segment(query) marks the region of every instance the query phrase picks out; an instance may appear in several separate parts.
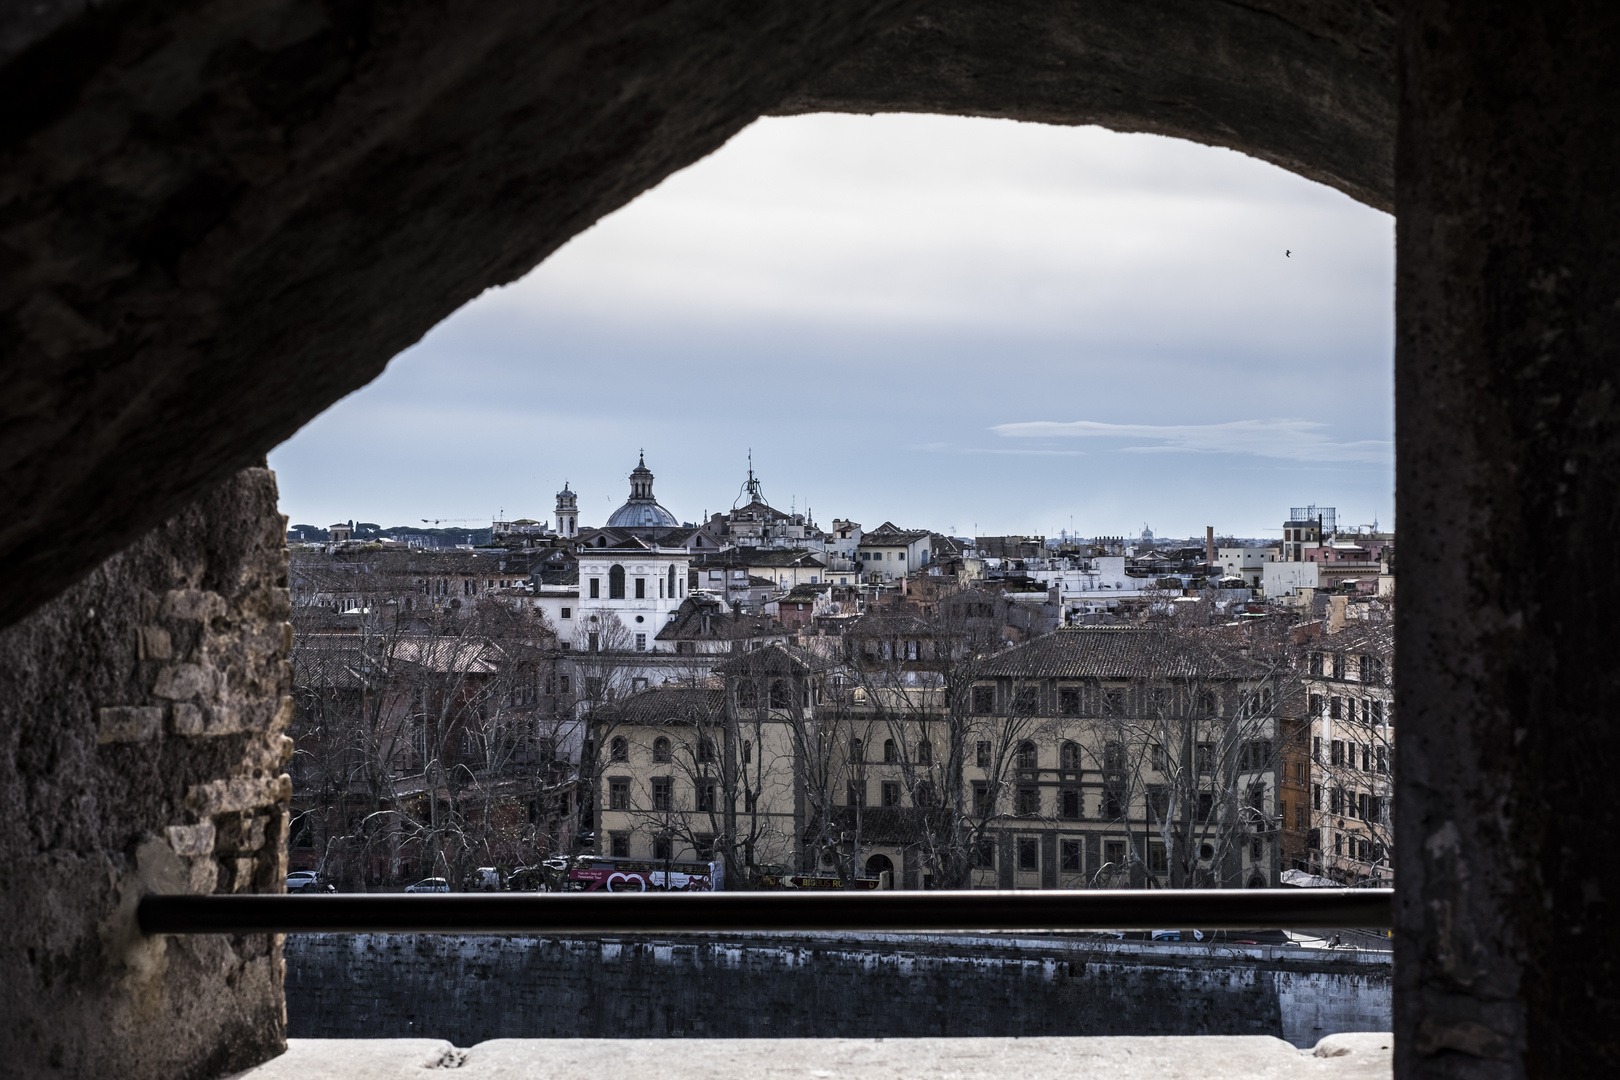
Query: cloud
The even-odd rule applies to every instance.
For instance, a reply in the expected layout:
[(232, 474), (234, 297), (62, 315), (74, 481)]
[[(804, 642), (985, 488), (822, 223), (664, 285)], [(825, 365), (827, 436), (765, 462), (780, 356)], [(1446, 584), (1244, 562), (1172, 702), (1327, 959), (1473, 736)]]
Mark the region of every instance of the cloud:
[(927, 442), (910, 445), (909, 450), (928, 453), (947, 453), (951, 454), (1056, 457), (1085, 456), (1087, 452), (1082, 450), (1066, 449), (976, 447), (962, 446), (946, 442)]
[(1148, 444), (1120, 447), (1124, 452), (1147, 453), (1180, 452), (1241, 454), (1300, 461), (1388, 463), (1392, 460), (1392, 443), (1380, 440), (1333, 441), (1324, 431), (1325, 423), (1296, 419), (1255, 419), (1213, 424), (1175, 425), (1120, 424), (1084, 420), (1019, 422), (996, 425), (990, 429), (1002, 437), (1058, 439), (1079, 438), (1102, 438), (1128, 440), (1151, 440)]
[[(660, 500), (684, 521), (732, 503), (752, 456), (774, 504), (813, 506), (824, 515), (934, 527), (977, 521), (985, 532), (1119, 534), (1149, 519), (1160, 534), (1193, 535), (1214, 522), (1224, 534), (1261, 535), (1297, 504), (1337, 505), (1344, 516), (1367, 521), (1392, 504), (1393, 219), (1255, 158), (1164, 137), (961, 117), (824, 115), (760, 120), (719, 150), (583, 232), (521, 281), (485, 292), (392, 361), (384, 377), (347, 398), (272, 454), (287, 509), (300, 522), (547, 515), (565, 479), (595, 524), (626, 498), (626, 475), (644, 446)], [(1004, 422), (1103, 416), (1156, 423), (1055, 432)], [(1245, 417), (1313, 417), (1328, 427), (1177, 427)], [(1242, 387), (1241, 397), (1201, 393), (1199, 387)], [(1331, 409), (1322, 407), (1325, 371), (1334, 373)]]

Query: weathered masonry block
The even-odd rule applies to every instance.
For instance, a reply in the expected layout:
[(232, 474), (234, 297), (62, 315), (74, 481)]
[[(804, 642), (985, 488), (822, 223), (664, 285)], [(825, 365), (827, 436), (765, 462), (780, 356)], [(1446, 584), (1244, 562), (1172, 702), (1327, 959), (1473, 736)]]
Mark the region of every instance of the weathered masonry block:
[(285, 535), (273, 473), (248, 468), (92, 572), (86, 579), (0, 636), (0, 808), (8, 827), (0, 833), (0, 904), (8, 923), (0, 939), (0, 1022), (8, 1039), (5, 1073), (13, 1077), (115, 1076), (131, 1080), (214, 1077), (266, 1059), (286, 1044), (281, 941), (270, 935), (143, 939), (134, 923), (134, 907), (144, 892), (280, 891), (283, 886), (290, 782), (283, 772), (292, 744), (282, 733), (290, 717)]

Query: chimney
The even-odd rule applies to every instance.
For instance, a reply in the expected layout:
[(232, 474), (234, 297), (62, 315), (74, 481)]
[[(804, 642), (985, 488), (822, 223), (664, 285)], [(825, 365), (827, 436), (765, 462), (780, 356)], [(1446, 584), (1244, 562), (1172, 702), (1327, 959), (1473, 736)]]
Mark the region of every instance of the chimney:
[(1206, 564), (1213, 568), (1216, 562), (1216, 558), (1213, 526), (1206, 526), (1206, 537), (1205, 548)]
[(1343, 595), (1329, 596), (1329, 606), (1326, 632), (1331, 634), (1343, 630), (1345, 626), (1348, 597)]

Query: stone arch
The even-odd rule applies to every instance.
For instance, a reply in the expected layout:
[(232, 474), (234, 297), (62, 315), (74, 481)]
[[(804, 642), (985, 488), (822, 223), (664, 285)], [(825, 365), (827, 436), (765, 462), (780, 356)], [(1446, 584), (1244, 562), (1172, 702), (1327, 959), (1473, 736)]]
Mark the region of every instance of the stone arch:
[[(287, 0), (255, 0), (212, 10), (208, 36), (185, 32), (204, 2), (22, 5), (0, 15), (0, 154), (5, 155), (5, 258), (0, 260), (0, 488), (9, 512), (0, 525), (0, 626), (14, 622), (227, 482), (482, 289), (514, 279), (594, 221), (715, 148), (758, 115), (828, 109), (932, 111), (1153, 132), (1240, 149), (1399, 213), (1396, 366), (1400, 509), (1413, 533), (1403, 553), (1401, 713), (1414, 737), (1403, 752), (1396, 1053), (1399, 1074), (1563, 1075), (1612, 1057), (1602, 1003), (1620, 995), (1601, 929), (1613, 922), (1616, 889), (1593, 891), (1587, 859), (1558, 845), (1609, 805), (1620, 691), (1606, 647), (1615, 586), (1570, 588), (1561, 567), (1605, 564), (1620, 496), (1614, 295), (1620, 295), (1620, 134), (1612, 53), (1620, 22), (1613, 0), (1493, 6), (1485, 19), (1452, 0), (1188, 0), (1174, 5), (1034, 0), (732, 5), (720, 19), (703, 0), (677, 0), (624, 12), (587, 0), (556, 21), (515, 0), (489, 0), (473, 16), (425, 3), (308, 6), (287, 20)], [(146, 1057), (127, 1067), (132, 1041), (97, 1028), (75, 1067), (153, 1076), (246, 1066), (274, 1052), (279, 1028), (198, 1038), (183, 1020), (132, 1028)], [(267, 560), (281, 542), (275, 513), (217, 501), (221, 559), (237, 544)], [(57, 604), (39, 616), (86, 649), (83, 616)], [(1401, 167), (1396, 162), (1396, 56), (1400, 56)]]

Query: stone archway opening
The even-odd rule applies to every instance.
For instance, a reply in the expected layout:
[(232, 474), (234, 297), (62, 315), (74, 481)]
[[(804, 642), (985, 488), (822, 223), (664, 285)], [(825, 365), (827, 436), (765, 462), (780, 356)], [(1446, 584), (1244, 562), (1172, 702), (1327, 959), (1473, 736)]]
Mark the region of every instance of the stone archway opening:
[[(303, 9), (287, 1), (129, 3), (58, 6), (4, 15), (0, 298), (0, 478), (9, 511), (0, 528), (9, 771), (0, 789), (19, 794), (7, 849), (9, 910), (30, 912), (35, 939), (4, 942), (4, 1002), (21, 1068), (146, 1077), (233, 1069), (273, 1054), (281, 1040), (276, 942), (255, 940), (170, 949), (129, 936), (128, 899), (146, 888), (274, 888), (286, 830), (279, 828), (278, 519), (260, 457), (481, 289), (516, 278), (590, 223), (719, 145), (757, 116), (822, 110), (943, 112), (1150, 131), (1241, 149), (1398, 213), (1397, 371), (1403, 651), (1397, 1070), (1402, 1076), (1539, 1076), (1614, 1071), (1606, 1004), (1620, 997), (1609, 927), (1620, 890), (1570, 837), (1609, 832), (1620, 681), (1606, 647), (1615, 587), (1568, 581), (1567, 567), (1604, 566), (1616, 524), (1620, 265), (1620, 94), (1612, 75), (1620, 9), (1599, 0), (1472, 10), (1450, 0), (1223, 3), (776, 3), (727, 7), (691, 0), (635, 8), (488, 2), (474, 16), (424, 3)], [(233, 650), (263, 678), (209, 683), (197, 642), (215, 659)]]

